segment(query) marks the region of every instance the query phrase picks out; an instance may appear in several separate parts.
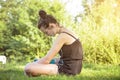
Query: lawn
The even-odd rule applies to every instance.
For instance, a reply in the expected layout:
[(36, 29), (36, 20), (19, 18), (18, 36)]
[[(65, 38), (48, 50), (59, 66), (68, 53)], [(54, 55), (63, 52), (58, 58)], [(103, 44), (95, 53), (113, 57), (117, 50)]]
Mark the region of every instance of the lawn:
[(83, 68), (81, 74), (74, 76), (57, 75), (55, 76), (47, 76), (43, 75), (38, 77), (29, 77), (25, 76), (23, 71), (24, 65), (27, 63), (8, 63), (5, 65), (0, 64), (0, 80), (120, 80), (120, 66), (112, 65), (102, 65), (92, 64), (88, 64), (84, 63), (83, 66)]

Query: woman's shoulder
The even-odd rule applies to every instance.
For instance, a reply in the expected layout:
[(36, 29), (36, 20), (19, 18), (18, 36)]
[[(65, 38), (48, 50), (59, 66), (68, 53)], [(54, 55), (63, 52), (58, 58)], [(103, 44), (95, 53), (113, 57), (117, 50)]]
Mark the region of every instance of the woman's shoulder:
[(74, 31), (67, 29), (66, 30), (60, 33), (63, 37), (72, 38), (70, 37), (78, 39), (78, 36)]
[(75, 41), (76, 41), (77, 37), (76, 39), (76, 35), (75, 37), (72, 33), (69, 32), (65, 33), (67, 32), (63, 32), (61, 33), (60, 33), (58, 37), (60, 38), (58, 39), (62, 39), (66, 45), (70, 45), (71, 44)]

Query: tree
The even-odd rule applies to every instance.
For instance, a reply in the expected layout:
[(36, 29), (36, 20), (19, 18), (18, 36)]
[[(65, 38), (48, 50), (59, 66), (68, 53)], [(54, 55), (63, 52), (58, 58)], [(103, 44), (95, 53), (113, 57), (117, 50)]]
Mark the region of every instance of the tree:
[(65, 14), (64, 5), (63, 5), (57, 0), (49, 1), (51, 0), (3, 0), (1, 1), (0, 2), (0, 7), (1, 5), (0, 12), (0, 26), (3, 28), (0, 28), (0, 54), (4, 54), (5, 55), (11, 60), (26, 60), (24, 59), (30, 60), (33, 58), (37, 57), (41, 57), (45, 55), (50, 47), (52, 39), (52, 38), (47, 37), (38, 30), (37, 26), (37, 22), (39, 18), (38, 13), (39, 10), (42, 9), (46, 10), (48, 13), (53, 15), (57, 18), (60, 23), (63, 23), (65, 20)]

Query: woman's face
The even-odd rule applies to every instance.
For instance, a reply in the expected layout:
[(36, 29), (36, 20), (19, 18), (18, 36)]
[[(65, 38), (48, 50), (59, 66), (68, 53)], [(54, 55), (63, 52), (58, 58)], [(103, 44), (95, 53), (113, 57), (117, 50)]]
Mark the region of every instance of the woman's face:
[(49, 27), (48, 28), (44, 28), (44, 26), (41, 26), (40, 30), (44, 33), (49, 36), (55, 36), (57, 34), (58, 30), (58, 25), (54, 23), (49, 23)]

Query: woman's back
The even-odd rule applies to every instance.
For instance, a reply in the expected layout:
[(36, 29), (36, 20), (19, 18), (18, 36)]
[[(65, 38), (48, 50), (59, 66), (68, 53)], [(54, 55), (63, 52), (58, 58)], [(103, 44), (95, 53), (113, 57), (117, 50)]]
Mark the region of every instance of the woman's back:
[(62, 33), (65, 33), (75, 39), (75, 40), (72, 44), (68, 45), (63, 45), (63, 46), (60, 51), (59, 53), (61, 57), (60, 60), (61, 61), (63, 61), (63, 65), (60, 65), (59, 67), (59, 71), (60, 73), (64, 73), (70, 75), (74, 75), (80, 73), (82, 66), (82, 61), (83, 55), (82, 46), (79, 40), (77, 39), (75, 38), (77, 37), (75, 37), (69, 33), (65, 32)]

